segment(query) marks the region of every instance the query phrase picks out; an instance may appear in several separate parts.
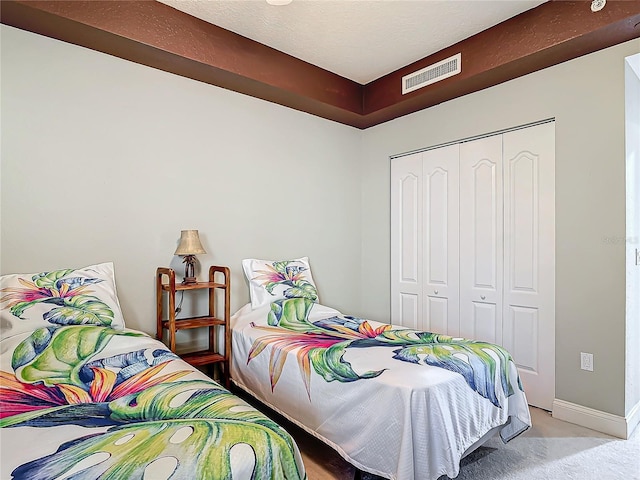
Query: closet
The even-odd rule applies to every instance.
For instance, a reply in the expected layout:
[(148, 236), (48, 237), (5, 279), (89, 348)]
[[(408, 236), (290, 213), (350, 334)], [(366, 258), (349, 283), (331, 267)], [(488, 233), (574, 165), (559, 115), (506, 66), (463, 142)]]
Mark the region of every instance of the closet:
[(505, 347), (515, 358), (530, 404), (550, 410), (555, 392), (555, 122), (549, 121), (392, 158), (391, 163), (391, 301), (392, 323), (412, 328), (496, 343)]

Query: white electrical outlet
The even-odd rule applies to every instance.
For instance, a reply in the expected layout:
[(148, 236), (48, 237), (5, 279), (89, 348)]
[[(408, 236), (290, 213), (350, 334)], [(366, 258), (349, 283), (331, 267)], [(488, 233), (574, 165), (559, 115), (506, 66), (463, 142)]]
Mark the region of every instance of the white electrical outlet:
[(588, 371), (593, 371), (593, 355), (594, 354), (581, 352), (581, 369)]

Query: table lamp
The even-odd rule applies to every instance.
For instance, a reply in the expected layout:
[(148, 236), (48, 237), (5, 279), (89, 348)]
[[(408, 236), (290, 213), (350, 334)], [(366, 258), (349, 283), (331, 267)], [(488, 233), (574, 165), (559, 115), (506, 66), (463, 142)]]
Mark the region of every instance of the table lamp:
[(195, 274), (195, 255), (200, 254), (205, 254), (206, 252), (202, 246), (199, 237), (198, 230), (182, 230), (181, 233), (180, 242), (174, 254), (175, 255), (183, 256), (183, 263), (185, 263), (185, 274), (182, 284), (192, 284), (197, 282)]

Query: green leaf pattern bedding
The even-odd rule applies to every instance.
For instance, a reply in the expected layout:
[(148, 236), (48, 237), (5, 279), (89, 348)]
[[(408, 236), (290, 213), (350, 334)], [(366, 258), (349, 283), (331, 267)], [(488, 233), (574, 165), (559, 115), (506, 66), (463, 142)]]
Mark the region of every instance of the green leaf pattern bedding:
[(455, 478), (459, 472), (459, 463), (464, 453), (493, 428), (499, 429), (504, 441), (508, 441), (530, 426), (530, 415), (515, 363), (508, 352), (498, 345), (414, 330), (353, 317), (305, 298), (288, 298), (254, 309), (249, 304), (232, 316), (232, 377), (238, 385), (333, 447), (358, 468), (388, 478), (401, 480), (436, 479), (443, 475)]
[(0, 362), (0, 406), (1, 478), (6, 479), (139, 479), (305, 479), (306, 475), (297, 446), (287, 432), (274, 422), (167, 350), (163, 344), (140, 332), (93, 325), (53, 325), (1, 340)]

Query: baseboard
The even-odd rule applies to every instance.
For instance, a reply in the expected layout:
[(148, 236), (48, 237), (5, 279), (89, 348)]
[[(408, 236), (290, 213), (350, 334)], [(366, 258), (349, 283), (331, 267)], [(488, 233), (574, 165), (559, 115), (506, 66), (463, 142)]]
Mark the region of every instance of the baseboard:
[(633, 433), (640, 423), (640, 402), (638, 402), (631, 410), (626, 417), (627, 422), (627, 433), (628, 433), (626, 438), (629, 438)]
[(553, 403), (552, 417), (582, 426), (623, 439), (628, 439), (640, 421), (640, 403), (636, 404), (626, 417), (619, 416), (586, 407), (566, 401), (555, 399)]

